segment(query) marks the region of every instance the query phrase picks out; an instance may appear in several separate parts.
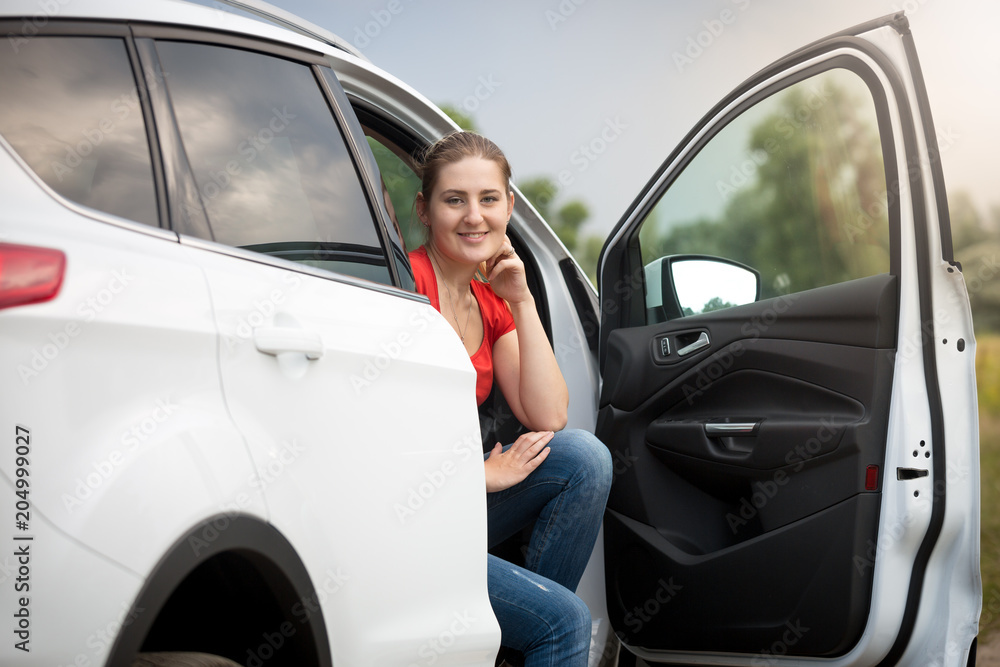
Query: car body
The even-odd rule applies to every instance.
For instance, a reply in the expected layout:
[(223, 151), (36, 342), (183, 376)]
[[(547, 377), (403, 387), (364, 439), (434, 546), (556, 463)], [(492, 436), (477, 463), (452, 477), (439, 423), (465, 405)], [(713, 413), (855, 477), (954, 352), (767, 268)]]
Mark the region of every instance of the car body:
[[(447, 324), (414, 289), (406, 252), (420, 241), (409, 205), (416, 188), (413, 154), (456, 126), (437, 107), (332, 35), (260, 2), (232, 3), (267, 20), (184, 2), (77, 1), (71, 5), (8, 1), (0, 13), (7, 40), (0, 105), (0, 353), (6, 373), (0, 419), (11, 444), (1, 463), (3, 492), (15, 509), (0, 531), (7, 554), (2, 573), (16, 633), (0, 649), (4, 665), (129, 665), (137, 652), (208, 652), (253, 665), (492, 665), (501, 637), (486, 592), (486, 533), (482, 438), (508, 438), (519, 429), (499, 396), (475, 411), (473, 368)], [(690, 664), (966, 665), (973, 662), (981, 593), (978, 571), (978, 451), (972, 322), (960, 267), (952, 259), (946, 201), (933, 128), (905, 18), (899, 14), (829, 37), (759, 72), (712, 110), (665, 162), (615, 228), (601, 257), (597, 293), (552, 231), (518, 192), (510, 230), (571, 393), (569, 426), (595, 430), (613, 453), (615, 478), (603, 532), (578, 591), (593, 611), (592, 665), (635, 662)], [(728, 290), (745, 279), (750, 297)]]

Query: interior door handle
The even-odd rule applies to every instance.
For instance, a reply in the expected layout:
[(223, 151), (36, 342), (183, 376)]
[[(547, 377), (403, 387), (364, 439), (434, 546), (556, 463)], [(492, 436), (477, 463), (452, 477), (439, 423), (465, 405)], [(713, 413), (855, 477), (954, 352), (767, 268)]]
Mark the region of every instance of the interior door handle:
[(255, 328), (253, 333), (254, 341), (257, 350), (263, 353), (276, 356), (285, 353), (299, 353), (304, 354), (308, 360), (317, 360), (323, 355), (324, 349), (322, 339), (318, 333), (299, 328), (271, 326)]
[(680, 356), (685, 356), (710, 345), (710, 340), (707, 332), (703, 331), (695, 341), (677, 350), (677, 354)]
[(711, 422), (704, 425), (705, 433), (708, 437), (713, 437), (750, 435), (754, 434), (761, 422)]

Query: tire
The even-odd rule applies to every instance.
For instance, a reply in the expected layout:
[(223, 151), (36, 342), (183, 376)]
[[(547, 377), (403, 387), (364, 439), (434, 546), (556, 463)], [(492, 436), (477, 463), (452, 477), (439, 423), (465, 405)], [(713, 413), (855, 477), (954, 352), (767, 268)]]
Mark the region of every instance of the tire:
[(132, 663), (131, 667), (241, 667), (238, 663), (223, 657), (204, 653), (184, 652), (156, 652), (154, 653), (140, 653)]

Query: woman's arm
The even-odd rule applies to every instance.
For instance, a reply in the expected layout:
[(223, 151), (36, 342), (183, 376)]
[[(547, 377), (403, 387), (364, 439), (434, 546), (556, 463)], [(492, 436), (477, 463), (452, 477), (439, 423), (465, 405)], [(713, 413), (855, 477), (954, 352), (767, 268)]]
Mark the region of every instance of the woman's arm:
[(567, 420), (568, 390), (537, 312), (535, 302), (526, 284), (524, 266), (516, 255), (500, 255), (492, 263), (489, 279), (494, 291), (509, 303), (516, 329), (498, 339), (493, 348), (494, 376), (515, 416), (527, 428), (533, 431), (556, 431), (565, 427)]

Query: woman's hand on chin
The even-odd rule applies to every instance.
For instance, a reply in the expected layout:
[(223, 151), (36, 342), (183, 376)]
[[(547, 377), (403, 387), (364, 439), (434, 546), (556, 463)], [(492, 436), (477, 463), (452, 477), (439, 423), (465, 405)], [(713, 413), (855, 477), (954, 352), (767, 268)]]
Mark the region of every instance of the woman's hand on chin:
[(497, 252), (486, 262), (487, 278), (494, 292), (501, 298), (511, 303), (518, 303), (532, 297), (528, 289), (523, 261), (516, 254), (508, 237), (504, 235), (504, 240)]

